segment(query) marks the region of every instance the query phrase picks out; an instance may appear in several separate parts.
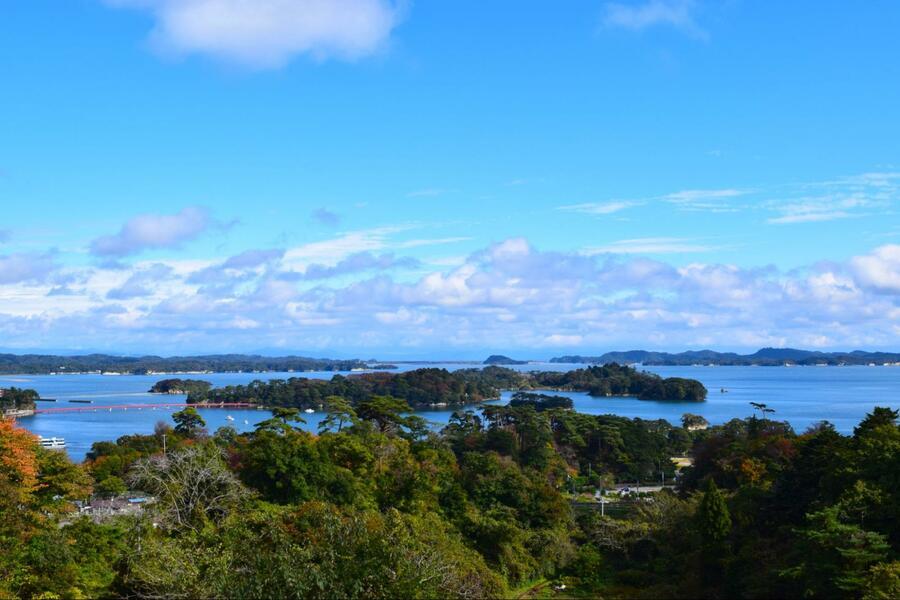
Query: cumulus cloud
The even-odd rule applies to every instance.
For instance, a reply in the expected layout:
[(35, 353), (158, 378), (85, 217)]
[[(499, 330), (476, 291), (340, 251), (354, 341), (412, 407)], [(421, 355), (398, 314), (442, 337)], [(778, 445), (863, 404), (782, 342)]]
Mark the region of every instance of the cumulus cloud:
[(25, 282), (41, 282), (47, 279), (57, 268), (54, 258), (51, 254), (15, 253), (0, 257), (0, 284), (5, 284)]
[(410, 257), (397, 258), (393, 253), (386, 253), (378, 255), (368, 252), (359, 252), (351, 255), (332, 266), (317, 264), (309, 265), (301, 276), (290, 272), (284, 275), (289, 278), (312, 280), (317, 279), (322, 279), (366, 271), (375, 270), (381, 271), (396, 268), (416, 268), (420, 262)]
[(142, 297), (151, 296), (155, 291), (156, 285), (171, 275), (173, 270), (170, 266), (158, 263), (135, 272), (121, 285), (108, 291), (106, 295), (107, 299), (120, 300), (125, 300)]
[(284, 255), (284, 250), (280, 249), (268, 249), (266, 250), (249, 250), (228, 258), (221, 266), (226, 269), (242, 269), (255, 268), (279, 259)]
[(648, 0), (650, 1), (631, 4), (615, 3), (606, 4), (603, 20), (605, 26), (625, 29), (635, 31), (639, 31), (658, 26), (668, 26), (682, 31), (694, 37), (704, 38), (708, 35), (697, 23), (694, 18), (695, 4), (692, 0)]
[(851, 264), (855, 274), (862, 284), (882, 293), (900, 294), (900, 245), (890, 244), (877, 248), (871, 254), (853, 258)]
[(403, 12), (398, 4), (386, 0), (105, 0), (112, 6), (133, 8), (147, 11), (153, 16), (155, 23), (151, 36), (151, 43), (163, 52), (179, 54), (202, 54), (255, 68), (277, 68), (299, 55), (308, 55), (317, 60), (333, 57), (350, 60), (373, 54), (385, 46), (391, 33), (400, 21)]
[[(325, 241), (291, 250), (253, 250), (216, 262), (189, 261), (141, 264), (120, 271), (95, 267), (61, 275), (39, 269), (9, 269), (9, 262), (0, 262), (0, 333), (12, 346), (52, 332), (53, 344), (75, 348), (82, 339), (103, 340), (111, 349), (145, 351), (241, 351), (262, 346), (289, 347), (300, 338), (304, 348), (377, 354), (386, 351), (409, 356), (496, 347), (533, 349), (551, 353), (649, 345), (670, 347), (787, 345), (853, 348), (891, 345), (900, 333), (900, 245), (886, 245), (844, 262), (818, 263), (786, 272), (770, 266), (750, 268), (711, 261), (677, 265), (626, 252), (588, 256), (583, 253), (542, 251), (523, 238), (512, 238), (481, 249), (447, 266), (418, 263), (381, 249), (350, 249), (389, 243), (388, 233), (369, 231), (330, 240), (330, 249), (346, 252), (327, 262)], [(239, 284), (196, 285), (194, 279), (211, 267)], [(294, 250), (304, 264), (290, 266), (285, 259)], [(680, 244), (686, 241), (657, 240), (641, 244)], [(415, 264), (415, 270), (390, 271)]]
[(135, 254), (149, 249), (176, 248), (198, 237), (210, 227), (213, 223), (208, 210), (200, 207), (188, 207), (173, 215), (146, 214), (135, 217), (126, 222), (117, 234), (96, 238), (91, 244), (91, 253), (103, 257), (122, 257)]

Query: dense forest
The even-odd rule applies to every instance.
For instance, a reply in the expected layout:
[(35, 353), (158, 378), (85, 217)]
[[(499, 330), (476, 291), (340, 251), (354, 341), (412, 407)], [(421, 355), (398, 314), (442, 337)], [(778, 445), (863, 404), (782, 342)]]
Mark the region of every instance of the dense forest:
[(270, 406), (304, 408), (319, 408), (329, 396), (340, 396), (355, 404), (373, 395), (387, 395), (404, 400), (415, 408), (442, 406), (461, 406), (499, 397), (501, 390), (555, 389), (587, 392), (596, 396), (629, 395), (646, 400), (675, 401), (704, 401), (707, 391), (699, 381), (677, 378), (662, 378), (654, 374), (638, 371), (632, 368), (612, 364), (567, 372), (520, 372), (496, 366), (449, 371), (438, 368), (427, 368), (398, 373), (376, 372), (348, 376), (336, 375), (330, 380), (295, 378), (284, 380), (254, 381), (246, 385), (192, 390), (188, 398), (189, 403), (247, 402)]
[(555, 363), (578, 364), (578, 363), (599, 364), (615, 363), (628, 364), (638, 363), (649, 366), (658, 365), (680, 366), (699, 365), (734, 366), (774, 366), (793, 365), (808, 366), (827, 365), (831, 366), (846, 365), (879, 365), (900, 363), (900, 354), (887, 352), (868, 352), (859, 350), (848, 352), (829, 352), (813, 351), (789, 348), (763, 348), (754, 353), (743, 355), (734, 353), (705, 350), (674, 353), (639, 350), (608, 352), (598, 356), (570, 355), (552, 358), (550, 362)]
[[(102, 372), (143, 375), (149, 373), (181, 372), (195, 372), (340, 371), (365, 368), (368, 364), (359, 360), (340, 360), (308, 358), (295, 356), (277, 357), (238, 354), (177, 357), (162, 357), (154, 356), (128, 357), (97, 354), (77, 356), (30, 355), (0, 354), (0, 374), (36, 374)], [(390, 365), (379, 365), (380, 368), (390, 368)]]
[[(318, 435), (299, 430), (297, 409), (279, 409), (247, 435), (226, 427), (210, 435), (194, 407), (175, 414), (175, 429), (160, 423), (154, 433), (95, 444), (84, 465), (74, 465), (61, 453), (40, 449), (35, 438), (8, 420), (0, 420), (0, 597), (259, 598), (508, 598), (512, 597), (607, 598), (896, 598), (900, 589), (900, 435), (896, 410), (876, 408), (848, 437), (824, 422), (798, 435), (786, 424), (753, 416), (695, 432), (665, 422), (581, 414), (565, 409), (489, 406), (482, 413), (457, 412), (441, 433), (429, 432), (401, 399), (372, 395), (353, 408), (344, 398), (331, 398)], [(145, 509), (122, 515), (80, 514), (75, 501), (117, 497), (129, 488), (147, 500)], [(694, 465), (681, 470), (676, 487), (630, 495), (610, 493), (614, 482), (671, 481), (676, 472), (672, 456), (691, 456)]]

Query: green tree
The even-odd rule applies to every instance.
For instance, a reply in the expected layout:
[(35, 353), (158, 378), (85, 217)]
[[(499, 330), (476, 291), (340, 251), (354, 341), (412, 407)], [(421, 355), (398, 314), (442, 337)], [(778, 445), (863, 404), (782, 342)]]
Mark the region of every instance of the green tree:
[(796, 582), (802, 595), (829, 598), (839, 598), (860, 593), (869, 582), (869, 569), (885, 558), (889, 548), (884, 536), (841, 521), (839, 506), (833, 506), (807, 516), (807, 526), (797, 532), (799, 538), (793, 560), (796, 564), (782, 572), (783, 576)]
[(114, 497), (123, 494), (127, 491), (127, 486), (121, 478), (114, 475), (112, 475), (95, 485), (95, 493), (101, 496), (108, 497)]
[(345, 423), (355, 424), (358, 421), (356, 412), (347, 400), (339, 396), (332, 395), (327, 397), (325, 400), (326, 417), (319, 423), (319, 432), (332, 431), (336, 428), (338, 434), (342, 431)]
[(367, 421), (373, 422), (381, 433), (398, 432), (403, 427), (407, 426), (409, 421), (403, 414), (411, 411), (409, 404), (404, 400), (388, 396), (374, 396), (359, 403), (357, 413), (360, 418)]
[(172, 417), (174, 422), (176, 423), (175, 432), (180, 435), (191, 438), (199, 435), (205, 427), (206, 423), (199, 414), (196, 408), (190, 406), (180, 411), (173, 413)]
[(724, 497), (712, 478), (709, 478), (697, 511), (697, 526), (700, 534), (706, 542), (718, 544), (726, 539), (730, 535), (732, 523), (730, 513)]
[(863, 600), (894, 600), (900, 597), (900, 561), (892, 561), (894, 562), (877, 564), (870, 569), (869, 576), (864, 589)]

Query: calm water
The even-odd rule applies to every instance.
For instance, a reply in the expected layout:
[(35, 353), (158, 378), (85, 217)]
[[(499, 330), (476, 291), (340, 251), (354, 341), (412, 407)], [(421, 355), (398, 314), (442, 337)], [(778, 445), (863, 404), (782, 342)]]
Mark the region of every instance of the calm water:
[[(573, 398), (575, 409), (588, 414), (611, 414), (648, 419), (662, 418), (677, 423), (684, 412), (701, 414), (714, 424), (751, 414), (750, 401), (764, 402), (776, 411), (772, 418), (789, 421), (799, 431), (821, 420), (831, 421), (841, 432), (851, 432), (855, 424), (876, 405), (900, 409), (900, 367), (646, 367), (664, 377), (677, 376), (699, 379), (710, 390), (706, 403), (671, 403), (644, 401), (628, 398), (594, 398), (582, 393), (559, 393)], [(172, 423), (170, 414), (178, 408), (116, 410), (109, 412), (104, 406), (116, 405), (184, 402), (184, 396), (163, 396), (146, 393), (150, 387), (165, 376), (46, 375), (42, 376), (0, 376), (0, 387), (16, 386), (36, 389), (44, 397), (57, 399), (57, 403), (39, 403), (41, 408), (86, 407), (97, 411), (62, 414), (42, 414), (20, 420), (22, 424), (38, 435), (64, 437), (73, 460), (82, 460), (94, 441), (112, 440), (129, 433), (151, 433), (158, 420)], [(210, 431), (229, 424), (241, 431), (251, 431), (255, 424), (269, 417), (269, 412), (260, 410), (200, 409)], [(235, 373), (188, 376), (207, 380), (218, 386), (246, 383), (255, 379), (273, 379), (299, 376), (330, 379), (334, 372), (305, 373)], [(422, 411), (421, 416), (437, 424), (447, 423), (452, 410)], [(514, 367), (520, 370), (570, 370), (578, 365), (533, 364)], [(307, 413), (305, 428), (314, 432), (324, 415)], [(72, 399), (92, 400), (92, 404), (71, 404)], [(473, 365), (437, 365), (451, 370)], [(406, 364), (400, 368), (406, 370), (426, 365)], [(507, 402), (510, 394), (504, 393), (501, 402)]]

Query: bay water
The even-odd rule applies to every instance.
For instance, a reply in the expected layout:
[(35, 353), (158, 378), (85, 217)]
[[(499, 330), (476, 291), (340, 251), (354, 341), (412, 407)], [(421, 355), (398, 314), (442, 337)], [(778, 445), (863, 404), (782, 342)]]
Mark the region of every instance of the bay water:
[[(624, 397), (594, 397), (578, 392), (551, 392), (573, 398), (575, 411), (591, 414), (610, 414), (647, 419), (665, 419), (676, 425), (684, 413), (700, 414), (714, 425), (753, 414), (750, 401), (765, 403), (775, 411), (770, 418), (789, 422), (798, 432), (822, 420), (829, 420), (841, 432), (850, 433), (858, 422), (877, 405), (900, 409), (900, 367), (724, 367), (661, 366), (642, 368), (665, 377), (685, 377), (700, 380), (710, 392), (704, 403), (646, 401)], [(20, 424), (40, 436), (65, 438), (70, 456), (77, 461), (83, 460), (94, 441), (113, 441), (122, 435), (151, 433), (159, 420), (172, 425), (171, 415), (178, 407), (133, 408), (108, 410), (112, 406), (181, 403), (186, 399), (181, 395), (158, 395), (147, 392), (155, 382), (168, 377), (204, 379), (217, 387), (247, 383), (251, 381), (300, 377), (330, 379), (337, 372), (306, 372), (302, 373), (219, 373), (192, 375), (109, 376), (96, 374), (0, 376), (0, 388), (13, 386), (36, 389), (43, 398), (54, 398), (57, 402), (40, 402), (38, 408), (86, 408), (86, 412), (46, 413), (20, 419)], [(269, 411), (254, 409), (209, 409), (199, 409), (210, 432), (229, 424), (239, 431), (251, 431), (257, 423), (269, 417)], [(518, 370), (570, 370), (584, 366), (553, 363), (531, 363), (512, 367)], [(438, 426), (446, 423), (455, 409), (420, 411), (420, 415)], [(399, 370), (409, 370), (429, 366), (454, 370), (478, 365), (455, 363), (446, 364), (404, 363)], [(304, 414), (305, 430), (316, 431), (324, 414)], [(506, 403), (512, 394), (506, 391), (498, 402)], [(91, 403), (73, 403), (72, 400), (87, 400)]]

